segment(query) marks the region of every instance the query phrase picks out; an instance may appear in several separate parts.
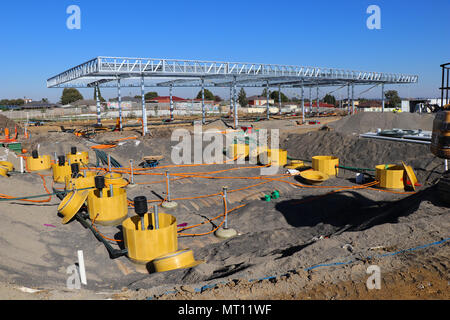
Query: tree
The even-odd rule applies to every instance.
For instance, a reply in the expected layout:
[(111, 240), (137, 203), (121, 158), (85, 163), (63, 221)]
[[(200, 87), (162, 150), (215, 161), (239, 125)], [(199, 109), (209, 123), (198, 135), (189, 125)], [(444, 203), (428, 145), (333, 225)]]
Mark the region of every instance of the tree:
[[(210, 90), (206, 89), (204, 89), (205, 100), (215, 101), (213, 100), (215, 100), (215, 96), (214, 95)], [(196, 99), (202, 99), (202, 92), (201, 89), (197, 95)]]
[(323, 100), (324, 102), (324, 103), (336, 105), (336, 100), (334, 96), (329, 94), (326, 94)]
[(248, 104), (248, 100), (246, 96), (246, 92), (245, 92), (244, 88), (241, 88), (238, 95), (238, 101), (241, 107), (246, 107)]
[(223, 99), (219, 96), (217, 94), (214, 98), (214, 101), (217, 102), (221, 102), (222, 100)]
[[(278, 91), (274, 91), (270, 93), (270, 99), (273, 99), (277, 104), (279, 101), (279, 95)], [(289, 101), (289, 99), (282, 91), (281, 94), (281, 102), (283, 102), (284, 103)]]
[(41, 101), (43, 103), (48, 103), (49, 102), (47, 98), (42, 98)]
[(63, 91), (61, 99), (61, 103), (64, 105), (66, 105), (74, 102), (80, 100), (84, 99), (80, 92), (77, 89), (73, 88), (65, 88)]
[(145, 94), (145, 98), (146, 102), (148, 100), (152, 100), (158, 97), (158, 93), (156, 92), (148, 92)]
[[(262, 92), (261, 96), (266, 97), (267, 95), (267, 88), (264, 88), (263, 92)], [(270, 90), (269, 93), (270, 95)]]
[(388, 104), (390, 108), (394, 108), (399, 106), (401, 104), (401, 100), (398, 95), (398, 92), (395, 90), (389, 90), (385, 92), (385, 96), (388, 101)]

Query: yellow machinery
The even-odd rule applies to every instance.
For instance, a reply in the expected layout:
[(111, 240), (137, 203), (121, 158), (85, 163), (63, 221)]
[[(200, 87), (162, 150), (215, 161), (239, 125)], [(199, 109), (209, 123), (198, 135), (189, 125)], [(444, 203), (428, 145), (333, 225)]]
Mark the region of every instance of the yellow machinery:
[(89, 193), (87, 200), (88, 213), (91, 220), (95, 219), (95, 223), (104, 226), (116, 226), (123, 222), (127, 217), (128, 210), (127, 195), (125, 189), (118, 187), (114, 187), (110, 188), (96, 189)]
[(189, 249), (184, 249), (178, 251), (161, 256), (153, 260), (152, 263), (156, 272), (163, 272), (177, 269), (192, 268), (204, 262), (202, 261), (196, 261), (194, 258), (193, 251)]
[(338, 174), (339, 170), (338, 168), (339, 164), (339, 158), (332, 156), (314, 156), (312, 159), (312, 167), (314, 170), (322, 172), (330, 176), (335, 176)]
[(38, 171), (47, 170), (51, 168), (51, 159), (49, 155), (39, 156), (36, 150), (35, 149), (32, 153), (32, 157), (27, 157), (26, 162), (27, 167), (30, 172)]
[(319, 171), (311, 170), (306, 170), (308, 171), (303, 171), (299, 174), (302, 179), (303, 180), (307, 183), (312, 185), (316, 185), (320, 184), (329, 179), (329, 176), (325, 173)]
[(450, 111), (441, 111), (436, 114), (433, 124), (433, 128), (430, 149), (433, 154), (439, 158), (450, 159)]
[(175, 252), (178, 248), (177, 235), (177, 225), (176, 218), (169, 214), (157, 212), (157, 206), (155, 206), (156, 211), (152, 214), (147, 213), (147, 201), (146, 197), (135, 197), (134, 202), (135, 210), (138, 215), (134, 216), (123, 221), (122, 228), (125, 246), (128, 251), (128, 256), (131, 261), (138, 263), (147, 263), (163, 255)]

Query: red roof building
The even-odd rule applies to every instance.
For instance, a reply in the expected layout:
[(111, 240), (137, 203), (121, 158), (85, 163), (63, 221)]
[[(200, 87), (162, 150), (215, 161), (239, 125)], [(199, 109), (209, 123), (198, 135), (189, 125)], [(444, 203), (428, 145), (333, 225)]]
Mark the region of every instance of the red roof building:
[[(153, 103), (170, 103), (170, 96), (161, 96), (154, 98), (146, 101), (146, 102)], [(184, 102), (189, 100), (187, 100), (176, 96), (172, 96), (172, 101), (175, 102)]]

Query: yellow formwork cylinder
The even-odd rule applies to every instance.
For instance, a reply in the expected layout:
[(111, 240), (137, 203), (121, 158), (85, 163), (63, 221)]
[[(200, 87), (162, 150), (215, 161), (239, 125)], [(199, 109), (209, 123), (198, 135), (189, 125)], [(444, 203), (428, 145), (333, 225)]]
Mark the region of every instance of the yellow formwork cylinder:
[(27, 157), (26, 162), (27, 167), (29, 171), (36, 171), (47, 170), (51, 168), (51, 159), (49, 155), (42, 155), (44, 156), (40, 156), (36, 159), (32, 157)]
[(249, 155), (249, 145), (245, 144), (233, 144), (231, 145), (230, 146), (230, 154), (232, 158), (237, 158), (235, 157), (242, 158), (247, 158)]
[(7, 176), (7, 175), (9, 171), (7, 167), (1, 166), (0, 167), (0, 176), (8, 177)]
[(381, 165), (376, 165), (376, 180), (379, 181), (378, 186), (381, 188), (395, 190), (404, 190), (405, 185), (404, 184), (404, 175), (405, 171), (403, 166), (399, 165), (391, 164), (385, 164)]
[(9, 170), (7, 171), (11, 171), (14, 169), (14, 165), (11, 162), (7, 161), (0, 161), (0, 166), (5, 167)]
[(113, 196), (111, 196), (109, 187), (102, 190), (102, 196), (100, 199), (100, 193), (98, 189), (96, 189), (89, 193), (87, 201), (88, 212), (91, 220), (95, 220), (96, 224), (107, 226), (115, 226), (120, 224), (126, 219), (128, 210), (127, 197), (126, 191), (122, 188), (113, 186)]
[(89, 162), (89, 153), (86, 151), (82, 151), (84, 152), (78, 152), (75, 154), (68, 153), (66, 156), (67, 160), (72, 164), (73, 163), (88, 164)]
[(108, 186), (112, 184), (114, 186), (118, 186), (123, 187), (127, 185), (128, 183), (122, 176), (122, 174), (113, 172), (111, 172), (104, 175), (105, 181), (105, 185)]
[[(141, 220), (139, 216), (134, 216), (127, 219), (122, 223), (125, 247), (128, 249), (128, 256), (133, 262), (140, 263), (146, 263), (151, 261), (160, 256), (177, 251), (178, 247), (177, 236), (177, 225), (176, 218), (169, 214), (163, 213), (159, 213), (159, 229), (155, 229), (154, 214), (148, 214), (144, 215), (144, 223), (146, 227), (144, 231), (141, 230)], [(149, 221), (154, 229), (148, 230)]]
[(85, 171), (85, 177), (84, 175), (75, 179), (70, 176), (66, 176), (65, 181), (65, 185), (67, 190), (78, 189), (91, 188), (95, 186), (95, 182), (94, 178), (96, 174), (92, 171)]
[(287, 163), (287, 150), (279, 149), (268, 149), (267, 152), (268, 159), (272, 166), (277, 166), (282, 167), (286, 165)]
[(69, 166), (67, 162), (62, 166), (61, 167), (58, 163), (52, 164), (53, 178), (54, 182), (61, 183), (65, 183), (66, 179), (66, 177), (69, 177), (70, 178), (72, 172), (71, 170), (71, 166)]
[(330, 176), (335, 176), (338, 174), (339, 158), (332, 156), (314, 156), (312, 159), (312, 167), (314, 170), (322, 172)]

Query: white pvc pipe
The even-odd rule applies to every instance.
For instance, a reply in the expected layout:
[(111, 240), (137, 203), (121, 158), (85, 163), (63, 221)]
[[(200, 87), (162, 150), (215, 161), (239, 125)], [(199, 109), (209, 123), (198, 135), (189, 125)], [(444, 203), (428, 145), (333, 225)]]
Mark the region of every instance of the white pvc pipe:
[(83, 252), (82, 250), (78, 250), (78, 257), (79, 267), (80, 279), (82, 284), (87, 285), (87, 283), (85, 267), (84, 261)]

